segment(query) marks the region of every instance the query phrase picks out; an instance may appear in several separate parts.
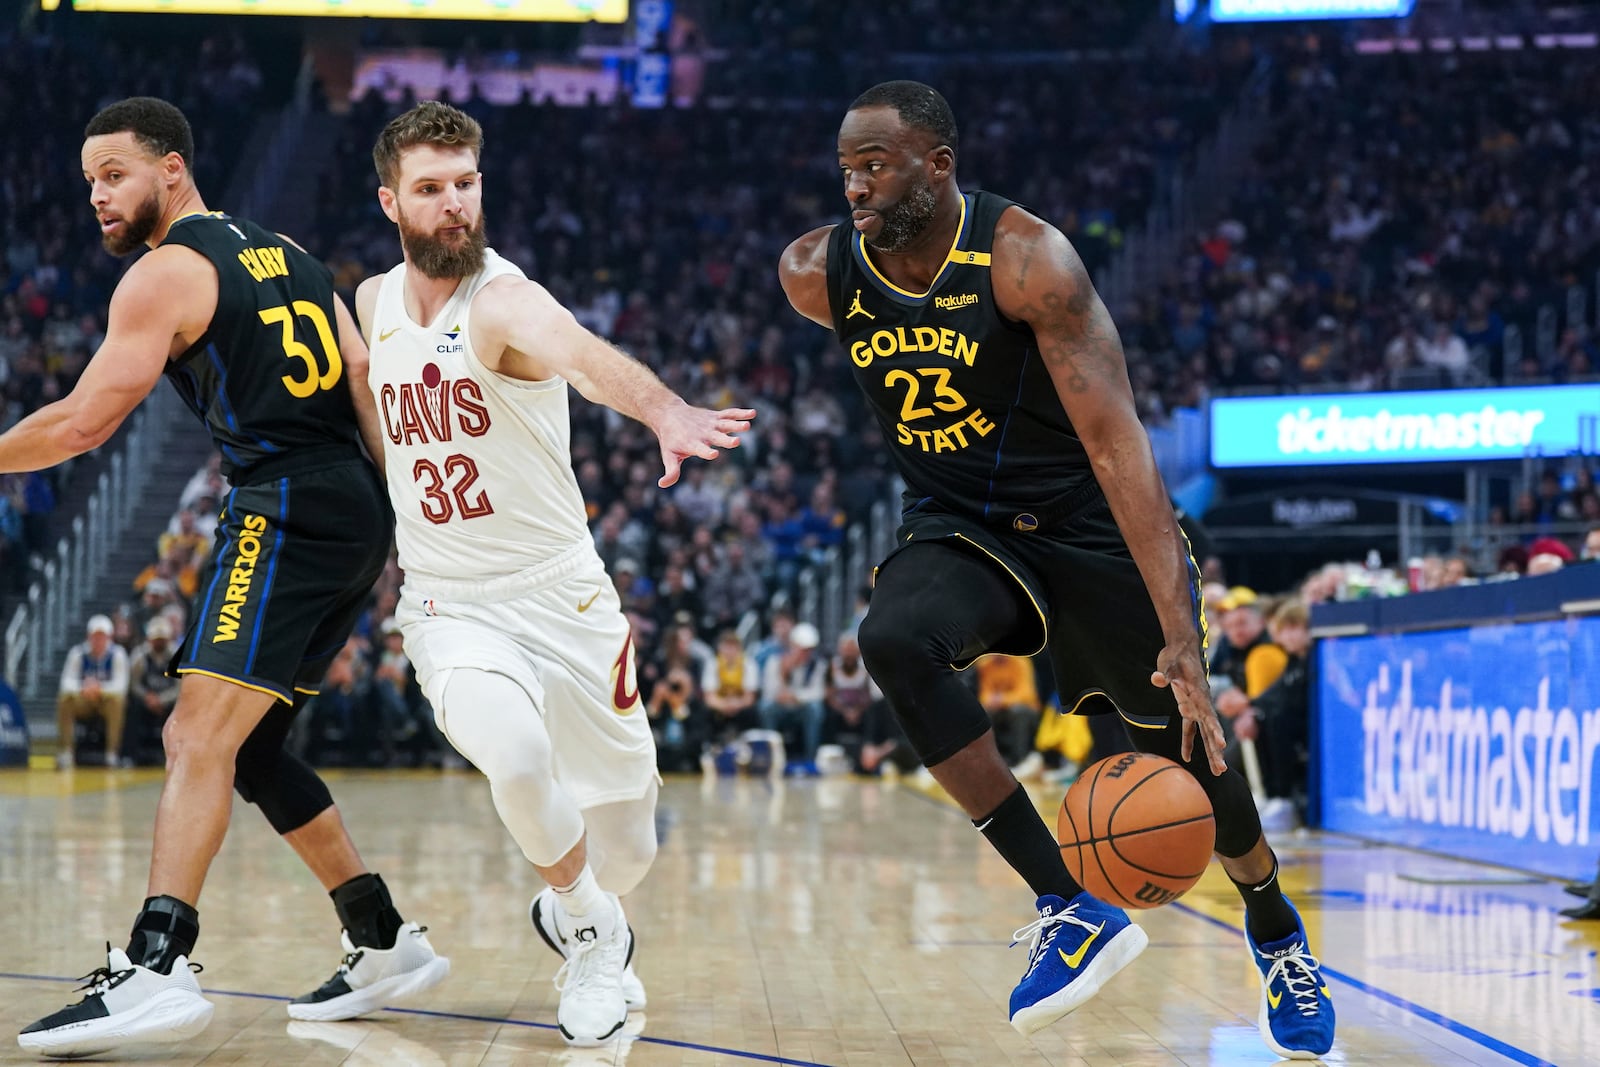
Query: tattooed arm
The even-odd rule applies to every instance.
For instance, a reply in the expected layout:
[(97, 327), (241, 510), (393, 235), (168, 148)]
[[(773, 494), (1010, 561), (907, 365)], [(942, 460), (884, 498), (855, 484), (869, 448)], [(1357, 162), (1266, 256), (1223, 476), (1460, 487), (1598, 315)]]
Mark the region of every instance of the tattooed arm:
[(1152, 676), (1152, 684), (1171, 687), (1184, 720), (1182, 754), (1187, 761), (1199, 733), (1213, 773), (1222, 774), (1224, 738), (1210, 701), (1194, 611), (1194, 590), (1189, 555), (1136, 407), (1117, 330), (1070, 242), (1058, 230), (1016, 207), (1007, 210), (996, 227), (991, 273), (997, 307), (1006, 317), (1029, 324), (1062, 403), (1089, 456), (1093, 469), (1150, 595), (1163, 630), (1165, 645)]

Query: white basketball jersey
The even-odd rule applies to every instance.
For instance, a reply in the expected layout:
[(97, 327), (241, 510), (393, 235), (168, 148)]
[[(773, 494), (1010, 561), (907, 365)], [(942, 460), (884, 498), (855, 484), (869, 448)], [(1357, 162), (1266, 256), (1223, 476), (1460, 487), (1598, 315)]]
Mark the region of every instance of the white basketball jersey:
[(383, 430), (388, 488), (396, 511), (399, 560), (409, 579), (432, 577), (452, 581), (489, 579), (523, 572), (590, 540), (583, 499), (572, 470), (567, 382), (561, 377), (530, 383), (493, 372), (476, 358), (469, 335), (473, 299), (488, 282), (507, 274), (524, 277), (519, 268), (488, 249), (484, 270), (465, 279), (431, 324), (413, 322), (404, 305), (405, 263), (396, 266), (383, 278), (370, 325), (371, 357), (370, 383), (378, 405)]

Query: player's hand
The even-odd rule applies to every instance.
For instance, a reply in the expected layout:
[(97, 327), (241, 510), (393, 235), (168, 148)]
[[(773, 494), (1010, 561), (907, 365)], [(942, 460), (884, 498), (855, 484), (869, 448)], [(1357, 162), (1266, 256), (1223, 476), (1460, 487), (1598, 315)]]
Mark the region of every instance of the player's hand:
[(1187, 764), (1192, 757), (1195, 735), (1199, 734), (1213, 775), (1220, 775), (1227, 769), (1223, 756), (1225, 741), (1217, 715), (1211, 703), (1206, 675), (1198, 646), (1193, 643), (1166, 646), (1158, 657), (1157, 669), (1150, 678), (1153, 685), (1172, 690), (1183, 720), (1183, 731), (1180, 752), (1182, 760)]
[(653, 427), (658, 437), (665, 473), (657, 483), (662, 489), (672, 486), (678, 479), (682, 461), (691, 456), (712, 461), (722, 449), (730, 449), (739, 446), (739, 435), (745, 432), (756, 413), (754, 409), (725, 409), (717, 411), (681, 404), (670, 409)]

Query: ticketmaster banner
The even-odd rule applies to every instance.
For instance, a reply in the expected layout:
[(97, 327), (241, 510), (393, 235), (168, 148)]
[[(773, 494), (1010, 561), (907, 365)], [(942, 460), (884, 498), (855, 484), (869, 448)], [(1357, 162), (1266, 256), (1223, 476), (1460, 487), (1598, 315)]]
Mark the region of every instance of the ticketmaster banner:
[(1336, 465), (1518, 459), (1530, 454), (1555, 455), (1593, 451), (1596, 420), (1600, 418), (1600, 385), (1582, 385), (1387, 393), (1329, 394), (1214, 399), (1210, 405), (1211, 463), (1217, 468)]
[(1323, 639), (1318, 646), (1317, 700), (1321, 739), (1316, 752), (1324, 826), (1362, 836), (1560, 876), (1592, 873), (1600, 842), (1600, 781), (1596, 781), (1600, 730), (1600, 683), (1585, 667), (1600, 660), (1600, 618), (1573, 619), (1403, 634)]

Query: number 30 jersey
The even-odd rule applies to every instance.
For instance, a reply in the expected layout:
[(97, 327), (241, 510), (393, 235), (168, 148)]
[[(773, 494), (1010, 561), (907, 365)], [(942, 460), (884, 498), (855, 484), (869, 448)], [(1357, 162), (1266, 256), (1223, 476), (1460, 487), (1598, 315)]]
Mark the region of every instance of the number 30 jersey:
[(1003, 318), (996, 307), (989, 273), (995, 225), (1012, 202), (982, 191), (965, 195), (960, 227), (946, 261), (927, 292), (918, 295), (893, 285), (875, 266), (860, 234), (847, 224), (834, 228), (826, 259), (834, 331), (846, 350), (855, 377), (884, 431), (896, 465), (907, 486), (910, 506), (928, 498), (951, 510), (981, 519), (1010, 521), (1016, 513), (1034, 512), (1082, 487), (1092, 475), (1086, 453), (1063, 408), (1029, 326)]
[(507, 377), (485, 367), (473, 350), (469, 331), (473, 301), (487, 284), (504, 275), (524, 276), (518, 267), (488, 249), (483, 271), (464, 279), (431, 324), (413, 322), (403, 300), (407, 266), (402, 262), (383, 276), (368, 331), (371, 352), (370, 385), (378, 405), (384, 441), (386, 476), (395, 511), (399, 561), (409, 580), (482, 581), (515, 575), (550, 561), (582, 544), (593, 551), (584, 503), (572, 469), (567, 381), (559, 377), (533, 382)]
[(213, 263), (218, 277), (217, 306), (207, 331), (185, 353), (167, 363), (164, 372), (189, 407), (203, 420), (223, 458), (223, 472), (229, 475), (289, 451), (340, 445), (358, 454), (358, 432), (337, 338), (334, 287), (330, 271), (319, 261), (276, 234), (249, 221), (216, 212), (184, 216), (173, 223), (162, 244), (190, 247)]

